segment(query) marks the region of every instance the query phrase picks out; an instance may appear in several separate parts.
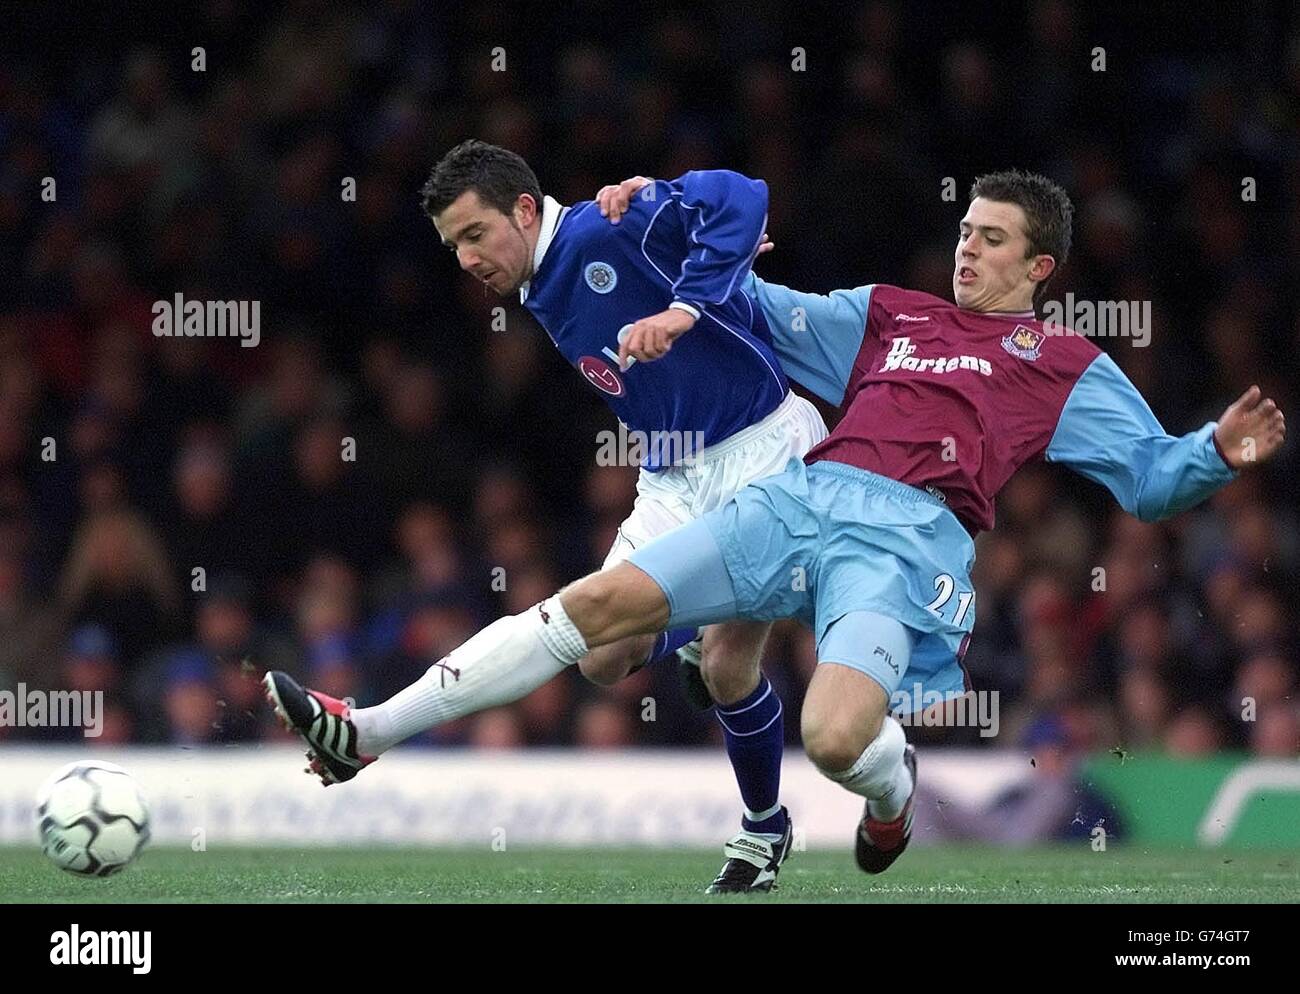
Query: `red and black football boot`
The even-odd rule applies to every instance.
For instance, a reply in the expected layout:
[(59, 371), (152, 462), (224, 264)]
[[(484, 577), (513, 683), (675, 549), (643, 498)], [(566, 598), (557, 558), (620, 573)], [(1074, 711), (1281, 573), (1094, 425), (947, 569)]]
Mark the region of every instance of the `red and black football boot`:
[(917, 765), (914, 746), (908, 743), (905, 747), (903, 760), (912, 777), (912, 791), (900, 815), (892, 821), (884, 822), (874, 819), (867, 808), (859, 825), (855, 841), (855, 855), (858, 866), (866, 873), (878, 874), (887, 869), (905, 850), (910, 839), (912, 829), (914, 800), (916, 795)]
[(303, 687), (283, 671), (268, 671), (263, 681), (265, 696), (286, 729), (298, 734), (308, 746), (309, 772), (316, 774), (325, 786), (350, 780), (377, 757), (359, 755), (356, 747), (357, 731), (349, 717), (350, 709), (348, 704), (317, 691)]

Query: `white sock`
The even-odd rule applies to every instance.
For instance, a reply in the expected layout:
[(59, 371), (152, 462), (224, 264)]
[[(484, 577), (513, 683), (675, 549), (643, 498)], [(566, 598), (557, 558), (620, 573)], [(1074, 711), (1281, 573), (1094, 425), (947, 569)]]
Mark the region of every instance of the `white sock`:
[(906, 743), (905, 733), (897, 720), (887, 714), (884, 719), (881, 730), (851, 767), (841, 772), (826, 774), (829, 778), (839, 783), (847, 789), (866, 798), (871, 816), (881, 821), (892, 821), (900, 815), (913, 789), (912, 777), (902, 760)]
[(557, 595), (518, 615), (498, 619), (433, 665), (421, 678), (378, 706), (352, 709), (350, 716), (357, 729), (357, 747), (360, 754), (375, 757), (408, 737), (467, 714), (516, 701), (548, 681), (589, 651), (584, 639), (565, 612)]

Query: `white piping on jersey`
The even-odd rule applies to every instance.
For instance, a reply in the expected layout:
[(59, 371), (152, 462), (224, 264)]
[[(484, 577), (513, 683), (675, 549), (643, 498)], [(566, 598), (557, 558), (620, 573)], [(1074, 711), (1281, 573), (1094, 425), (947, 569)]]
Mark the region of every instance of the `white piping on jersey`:
[[(753, 350), (772, 374), (779, 388), (785, 389), (782, 384), (781, 377), (761, 351), (741, 333), (730, 327), (702, 306), (702, 313)], [(646, 250), (646, 243), (653, 226), (662, 212), (672, 201), (668, 200), (664, 202), (652, 217), (648, 224), (641, 243), (641, 251), (643, 256), (650, 265), (665, 281), (672, 290), (673, 282), (653, 261)], [(752, 324), (753, 311), (751, 303), (750, 307)]]
[[(555, 199), (548, 195), (544, 195), (541, 221), (538, 240), (536, 244), (533, 259), (533, 272), (535, 275), (541, 264), (542, 260), (552, 241), (561, 221), (570, 208), (559, 204)], [(531, 283), (531, 279), (520, 286), (520, 303), (526, 302)]]
[[(709, 303), (722, 304), (733, 291), (741, 269), (751, 264), (756, 256), (757, 250), (762, 241), (762, 233), (766, 232), (767, 224), (766, 212), (758, 241), (752, 249), (747, 261), (737, 266), (722, 295), (718, 300)], [(675, 191), (669, 196), (678, 200), (682, 209), (693, 209), (700, 212), (700, 227), (707, 223), (703, 216), (703, 210), (701, 205), (687, 205), (681, 201), (683, 193)], [(690, 232), (690, 241), (696, 245), (700, 244), (695, 230)], [(683, 260), (682, 268), (683, 275), (687, 260)], [(658, 211), (650, 223), (657, 219)], [(676, 284), (672, 284), (675, 293)]]

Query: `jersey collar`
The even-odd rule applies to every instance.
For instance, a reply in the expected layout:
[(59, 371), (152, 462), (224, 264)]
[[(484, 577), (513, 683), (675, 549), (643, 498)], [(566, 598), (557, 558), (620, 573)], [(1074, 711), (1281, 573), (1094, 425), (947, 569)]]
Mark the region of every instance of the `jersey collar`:
[[(535, 248), (533, 262), (533, 273), (536, 274), (562, 220), (569, 208), (560, 204), (548, 194), (543, 197), (542, 214), (539, 235)], [(532, 280), (520, 285), (520, 298), (521, 304), (526, 301)]]
[(1011, 318), (1019, 320), (1036, 320), (1036, 312), (1032, 309), (1025, 311), (988, 311), (984, 312), (972, 311), (968, 313), (974, 313), (983, 316)]

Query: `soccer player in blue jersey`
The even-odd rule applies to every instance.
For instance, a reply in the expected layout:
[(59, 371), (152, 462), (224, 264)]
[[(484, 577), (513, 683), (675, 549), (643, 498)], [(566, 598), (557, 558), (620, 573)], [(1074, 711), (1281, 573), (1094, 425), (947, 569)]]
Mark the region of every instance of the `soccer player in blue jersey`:
[[(802, 618), (815, 626), (819, 664), (805, 696), (802, 725), (806, 752), (824, 775), (866, 800), (855, 835), (856, 862), (866, 872), (879, 873), (895, 862), (909, 841), (917, 762), (888, 703), (904, 678), (941, 694), (970, 687), (960, 663), (976, 616), (970, 575), (976, 534), (992, 527), (995, 495), (1020, 466), (1039, 459), (1057, 462), (1106, 487), (1125, 510), (1147, 521), (1167, 518), (1202, 501), (1241, 471), (1272, 458), (1285, 442), (1285, 418), (1253, 385), (1214, 421), (1178, 437), (1167, 434), (1119, 367), (1085, 338), (1037, 319), (1032, 307), (1070, 247), (1072, 207), (1064, 191), (1044, 177), (1010, 171), (978, 178), (956, 234), (952, 301), (896, 287), (872, 284), (819, 296), (751, 280), (778, 353), (793, 373), (844, 413), (831, 435), (783, 473), (754, 482), (721, 506), (632, 552), (627, 562), (589, 576), (519, 615), (500, 619), (451, 652), (440, 665), (456, 670), (460, 682), (444, 691), (447, 709), (471, 681), (554, 671), (629, 635), (730, 619)], [(339, 754), (336, 744), (366, 737), (344, 714), (285, 682), (276, 709), (316, 749), (357, 771), (364, 758)], [(682, 347), (690, 331), (674, 343), (642, 341), (633, 352), (643, 360)], [(269, 673), (266, 684), (274, 699), (283, 678)]]
[[(652, 539), (722, 504), (750, 482), (778, 472), (825, 437), (827, 428), (813, 405), (792, 393), (771, 347), (765, 317), (740, 288), (764, 239), (768, 193), (764, 183), (724, 170), (689, 172), (676, 181), (654, 183), (615, 227), (590, 200), (566, 207), (543, 195), (533, 172), (521, 156), (473, 139), (455, 147), (436, 165), (423, 191), (424, 208), (461, 267), (501, 296), (517, 293), (565, 357), (608, 404), (644, 452), (635, 502), (603, 564), (610, 569)], [(625, 639), (584, 654), (579, 667), (594, 682), (610, 685), (641, 665), (703, 641), (697, 674), (712, 695), (745, 807), (740, 832), (724, 846), (725, 866), (709, 888), (715, 892), (770, 890), (793, 842), (790, 819), (778, 796), (784, 732), (781, 701), (758, 667), (768, 623), (738, 621), (699, 630), (697, 625)], [(375, 753), (448, 716), (444, 709), (447, 671), (435, 665), (425, 678), (379, 706), (351, 712)], [(505, 673), (466, 705), (474, 710), (517, 698), (520, 673)], [(638, 363), (628, 348), (660, 361)]]

